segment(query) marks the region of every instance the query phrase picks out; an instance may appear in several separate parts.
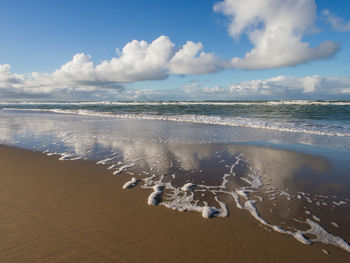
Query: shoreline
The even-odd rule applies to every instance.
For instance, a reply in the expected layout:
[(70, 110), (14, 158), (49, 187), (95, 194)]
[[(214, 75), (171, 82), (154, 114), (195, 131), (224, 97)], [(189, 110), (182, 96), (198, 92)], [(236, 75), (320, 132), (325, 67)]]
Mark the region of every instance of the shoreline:
[[(149, 192), (137, 187), (123, 192), (122, 188), (126, 179), (119, 175), (114, 176), (106, 168), (88, 160), (59, 161), (57, 156), (48, 156), (38, 152), (0, 145), (0, 165), (2, 169), (0, 177), (0, 194), (2, 199), (0, 222), (1, 227), (0, 244), (1, 249), (0, 258), (2, 262), (45, 261), (60, 262), (69, 261), (128, 262), (207, 262), (226, 262), (230, 261), (243, 262), (296, 262), (328, 262), (332, 261), (347, 262), (350, 258), (350, 254), (337, 247), (320, 244), (306, 245), (299, 243), (289, 236), (265, 230), (245, 211), (230, 206), (230, 216), (226, 218), (203, 219), (200, 214), (191, 212), (182, 213), (161, 207), (148, 206), (146, 202)], [(329, 255), (323, 254), (322, 249), (330, 251)]]
[(177, 115), (161, 115), (143, 114), (127, 113), (117, 114), (109, 111), (101, 112), (91, 110), (79, 109), (46, 109), (34, 108), (30, 109), (26, 108), (9, 108), (1, 109), (0, 107), (0, 111), (11, 113), (21, 112), (24, 113), (51, 114), (78, 116), (98, 117), (103, 118), (110, 118), (116, 120), (130, 120), (153, 121), (164, 121), (206, 125), (214, 125), (238, 128), (262, 130), (274, 132), (278, 132), (296, 134), (307, 134), (311, 136), (325, 136), (342, 137), (346, 138), (350, 137), (350, 132), (343, 132), (320, 130), (306, 129), (295, 126), (291, 126), (286, 123), (276, 121), (270, 123), (266, 120), (261, 121), (258, 118), (230, 117), (198, 115), (193, 114)]

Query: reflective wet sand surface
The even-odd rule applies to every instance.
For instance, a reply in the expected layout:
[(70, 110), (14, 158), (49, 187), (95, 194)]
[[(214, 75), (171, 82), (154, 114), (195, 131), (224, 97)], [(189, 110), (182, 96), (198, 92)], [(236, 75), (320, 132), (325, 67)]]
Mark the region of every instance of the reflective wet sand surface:
[[(175, 221), (186, 222), (186, 231), (200, 224), (195, 235), (207, 241), (198, 241), (197, 254), (201, 251), (210, 258), (202, 246), (211, 242), (210, 251), (224, 262), (228, 259), (236, 259), (241, 256), (247, 261), (255, 259), (249, 249), (258, 251), (258, 256), (279, 257), (262, 251), (261, 246), (270, 251), (266, 244), (256, 244), (245, 235), (247, 230), (250, 235), (261, 235), (261, 240), (277, 239), (268, 246), (277, 250), (287, 248), (287, 244), (282, 245), (279, 240), (284, 240), (294, 249), (309, 250), (315, 260), (346, 259), (350, 254), (347, 242), (350, 238), (349, 226), (349, 165), (347, 161), (350, 155), (344, 148), (339, 151), (338, 140), (327, 148), (320, 138), (311, 138), (316, 143), (306, 146), (299, 141), (294, 147), (289, 136), (284, 143), (273, 144), (266, 134), (257, 133), (265, 142), (252, 143), (252, 139), (241, 131), (236, 131), (239, 144), (235, 143), (234, 132), (221, 142), (226, 130), (213, 126), (201, 131), (204, 126), (192, 125), (178, 123), (106, 120), (59, 115), (19, 114), (1, 118), (0, 138), (3, 144), (14, 145), (44, 153), (49, 156), (1, 147), (4, 158), (10, 150), (23, 157), (16, 163), (37, 163), (36, 169), (27, 168), (28, 179), (33, 181), (26, 181), (24, 175), (14, 170), (13, 155), (2, 164), (9, 164), (3, 187), (3, 198), (9, 202), (7, 207), (13, 207), (12, 200), (19, 206), (28, 207), (28, 213), (40, 213), (41, 205), (34, 202), (46, 202), (45, 198), (53, 198), (51, 188), (61, 194), (62, 203), (53, 202), (49, 209), (57, 210), (57, 214), (44, 216), (60, 217), (66, 213), (61, 209), (72, 201), (66, 191), (77, 191), (79, 202), (88, 195), (79, 190), (85, 183), (91, 168), (99, 170), (92, 175), (93, 183), (88, 183), (96, 192), (88, 200), (104, 196), (105, 187), (112, 189), (117, 198), (106, 197), (112, 206), (123, 206), (113, 211), (104, 211), (103, 202), (98, 200), (101, 212), (89, 211), (89, 216), (115, 222), (131, 202), (138, 207), (128, 207), (124, 216), (130, 218), (121, 220), (149, 220), (149, 239), (156, 243), (164, 239), (151, 233), (163, 229), (165, 235), (176, 235), (158, 221), (164, 219), (171, 229)], [(22, 230), (21, 223), (25, 224), (28, 217), (15, 214), (3, 220), (16, 219), (12, 231), (7, 232), (8, 238), (27, 247), (27, 241), (20, 240)], [(62, 165), (82, 169), (79, 173), (72, 177), (61, 177), (58, 171)], [(135, 226), (136, 222), (115, 227), (128, 229), (132, 237), (143, 226)], [(171, 245), (185, 250), (186, 238), (176, 236)], [(42, 179), (35, 171), (51, 169), (45, 186), (40, 183)], [(79, 227), (79, 212), (73, 222), (57, 222), (58, 226), (62, 224), (75, 224)], [(24, 188), (29, 197), (24, 200), (16, 198), (16, 193), (22, 193)], [(117, 246), (111, 255), (121, 258)], [(245, 249), (245, 253), (237, 252), (237, 244)], [(35, 200), (39, 193), (44, 196), (43, 201)], [(125, 262), (138, 261), (129, 255)], [(29, 237), (33, 238), (32, 230), (25, 228)], [(129, 241), (136, 246), (140, 246), (142, 241)], [(299, 252), (307, 259), (310, 255), (306, 252)], [(54, 181), (60, 178), (62, 185), (57, 185)], [(53, 163), (53, 167), (47, 167), (47, 160)], [(214, 239), (222, 245), (215, 247)], [(43, 234), (37, 239), (44, 239), (47, 233)], [(31, 161), (26, 160), (29, 155), (34, 157)], [(76, 160), (88, 158), (94, 161)], [(282, 255), (288, 260), (288, 252)], [(134, 250), (130, 243), (127, 249)], [(121, 200), (119, 196), (129, 196)], [(7, 253), (13, 249), (9, 245)], [(34, 251), (41, 250), (39, 245)], [(113, 238), (117, 238), (119, 229)], [(60, 237), (67, 240), (71, 237)], [(285, 137), (279, 133), (280, 139)], [(22, 165), (17, 169), (25, 169)]]

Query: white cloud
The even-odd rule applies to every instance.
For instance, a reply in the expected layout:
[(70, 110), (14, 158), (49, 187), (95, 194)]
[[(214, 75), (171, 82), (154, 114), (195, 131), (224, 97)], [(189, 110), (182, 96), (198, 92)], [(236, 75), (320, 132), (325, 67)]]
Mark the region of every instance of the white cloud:
[(350, 77), (324, 77), (317, 75), (301, 77), (287, 76), (282, 75), (267, 79), (259, 80), (254, 80), (236, 83), (225, 86), (208, 86), (201, 82), (195, 83), (191, 83), (184, 85), (179, 89), (167, 90), (139, 90), (135, 91), (125, 90), (121, 95), (121, 99), (126, 98), (136, 100), (160, 100), (164, 99), (177, 100), (218, 100), (241, 99), (350, 99)]
[(223, 63), (216, 57), (214, 53), (206, 53), (202, 51), (203, 47), (202, 43), (195, 43), (191, 41), (187, 41), (185, 45), (179, 50), (175, 54), (172, 58), (170, 62), (170, 72), (174, 74), (188, 74), (197, 75), (209, 73), (213, 73), (218, 71), (223, 68)]
[(261, 80), (255, 80), (231, 84), (227, 87), (219, 87), (217, 86), (211, 89), (204, 89), (203, 91), (208, 93), (211, 92), (217, 95), (221, 94), (222, 97), (226, 96), (233, 97), (263, 97), (267, 98), (271, 97), (288, 98), (308, 98), (306, 97), (315, 98), (332, 97), (345, 95), (350, 92), (350, 77), (323, 77), (316, 75), (312, 76), (299, 77), (287, 76), (277, 76), (269, 79)]
[(56, 70), (53, 75), (57, 80), (68, 81), (73, 80), (77, 82), (82, 81), (92, 81), (96, 80), (96, 75), (94, 71), (94, 64), (90, 61), (91, 57), (91, 56), (81, 53), (75, 55), (72, 60), (63, 65), (60, 69)]
[(102, 62), (101, 64), (96, 66), (96, 72), (100, 79), (107, 81), (119, 82), (120, 83), (147, 80), (164, 79), (168, 77), (169, 71), (168, 67), (170, 59), (175, 55), (175, 44), (171, 42), (169, 38), (165, 36), (161, 36), (151, 43), (147, 43), (146, 41), (141, 41), (133, 40), (125, 45), (120, 56), (121, 57), (113, 58), (111, 60)]
[(201, 50), (204, 48), (201, 42), (196, 43), (189, 41), (178, 50), (175, 49), (175, 44), (171, 42), (169, 38), (165, 36), (161, 36), (149, 44), (145, 41), (140, 41), (134, 40), (125, 45), (119, 58), (114, 58), (109, 61), (105, 61), (96, 66), (96, 72), (99, 77), (108, 81), (121, 82), (130, 82), (146, 80), (159, 80), (167, 78), (169, 74), (185, 74), (196, 75), (217, 72), (222, 68), (221, 63), (214, 53), (207, 53)]
[(259, 80), (254, 80), (236, 83), (225, 86), (217, 86), (219, 85), (209, 86), (203, 82), (189, 83), (178, 89), (140, 90), (124, 90), (118, 99), (141, 100), (212, 100), (257, 99), (330, 99), (341, 100), (350, 98), (350, 77), (324, 77), (317, 75), (301, 77), (287, 76), (282, 75), (271, 78)]
[(247, 34), (253, 46), (252, 50), (247, 53), (244, 58), (240, 58), (236, 57), (231, 60), (231, 66), (240, 69), (263, 69), (297, 65), (319, 59), (324, 59), (332, 57), (339, 50), (339, 44), (333, 42), (327, 41), (314, 48), (310, 47), (309, 43), (302, 41), (303, 35), (314, 28), (314, 22), (316, 18), (316, 6), (314, 0), (226, 0), (216, 4), (213, 9), (230, 17), (231, 21), (229, 28), (230, 35), (237, 39), (242, 34)]
[(12, 67), (8, 64), (2, 64), (4, 65), (0, 65), (0, 87), (3, 88), (10, 87), (11, 85), (15, 85), (21, 83), (24, 79), (23, 75), (17, 74), (13, 74), (10, 72), (11, 68)]
[(341, 17), (339, 17), (332, 13), (327, 9), (324, 9), (322, 12), (323, 19), (330, 24), (331, 24), (332, 29), (338, 31), (343, 32), (350, 31), (350, 21), (348, 22), (344, 22), (344, 19)]
[(267, 99), (271, 98), (280, 99), (344, 99), (349, 98), (350, 90), (350, 77), (323, 77), (318, 75), (301, 77), (285, 76), (277, 76), (272, 78), (261, 80), (254, 80), (237, 83), (223, 87), (215, 85), (211, 87), (206, 83), (199, 81), (189, 83), (177, 89), (145, 90), (129, 90), (119, 86), (114, 82), (109, 83), (107, 78), (99, 72), (97, 73), (96, 67), (92, 63), (89, 56), (82, 54), (77, 54), (73, 59), (51, 74), (35, 73), (24, 75), (11, 73), (9, 64), (0, 65), (0, 90), (1, 98), (34, 98), (57, 99), (100, 99), (107, 100), (112, 98), (118, 100), (160, 100), (164, 99), (181, 100), (192, 99), (190, 100), (217, 99)]
[(0, 65), (0, 91), (10, 97), (11, 93), (15, 98), (21, 95), (26, 96), (30, 94), (39, 94), (47, 96), (51, 96), (55, 93), (63, 93), (67, 94), (82, 93), (107, 92), (112, 89), (120, 90), (127, 83), (149, 80), (160, 80), (165, 79), (171, 74), (187, 74), (196, 75), (216, 72), (222, 68), (222, 62), (212, 53), (207, 53), (202, 51), (203, 47), (202, 43), (196, 43), (189, 41), (177, 50), (174, 43), (166, 36), (161, 36), (152, 42), (134, 40), (126, 44), (118, 56), (96, 65), (91, 61), (91, 57), (83, 53), (77, 54), (69, 61), (51, 74), (34, 72), (26, 75), (10, 73), (10, 65)]

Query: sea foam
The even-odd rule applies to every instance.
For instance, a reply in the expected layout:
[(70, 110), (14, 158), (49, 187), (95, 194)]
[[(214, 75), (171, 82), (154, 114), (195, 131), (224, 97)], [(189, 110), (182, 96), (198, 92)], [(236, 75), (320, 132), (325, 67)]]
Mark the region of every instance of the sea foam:
[(311, 125), (300, 125), (296, 122), (285, 121), (273, 119), (248, 118), (244, 117), (232, 117), (212, 116), (196, 114), (166, 115), (137, 114), (133, 113), (127, 114), (116, 114), (112, 112), (103, 112), (81, 109), (74, 110), (68, 109), (42, 109), (38, 108), (32, 109), (17, 109), (9, 108), (8, 110), (35, 111), (50, 112), (64, 114), (72, 114), (89, 116), (112, 117), (118, 119), (143, 120), (166, 121), (183, 122), (229, 126), (236, 127), (244, 127), (258, 129), (262, 129), (294, 133), (303, 133), (313, 135), (340, 136), (350, 136), (350, 132), (347, 130), (341, 130), (327, 126)]
[(124, 184), (122, 188), (125, 189), (131, 188), (133, 187), (137, 185), (135, 184), (139, 181), (134, 177), (132, 179)]

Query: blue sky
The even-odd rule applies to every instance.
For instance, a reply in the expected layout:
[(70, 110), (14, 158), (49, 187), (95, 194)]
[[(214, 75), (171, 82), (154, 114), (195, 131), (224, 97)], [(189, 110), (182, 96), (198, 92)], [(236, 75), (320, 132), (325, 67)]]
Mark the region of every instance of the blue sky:
[[(160, 0), (138, 1), (134, 0), (104, 1), (12, 1), (2, 0), (0, 12), (0, 66), (0, 99), (34, 99), (106, 99), (110, 100), (123, 99), (245, 99), (254, 98), (303, 99), (350, 98), (350, 1), (344, 0), (331, 1), (297, 0), (268, 0), (184, 1)], [(111, 61), (123, 55), (116, 52), (117, 47), (121, 53), (124, 46), (133, 40), (146, 41), (148, 45), (161, 36), (166, 36), (159, 45), (169, 45), (161, 64), (129, 69), (129, 62)], [(284, 28), (275, 31), (277, 37), (273, 48), (265, 49), (260, 47), (272, 36), (268, 30), (283, 24)], [(188, 41), (195, 44), (188, 46), (189, 52), (199, 51), (191, 58), (185, 59), (179, 53), (176, 63), (172, 60)], [(245, 5), (263, 4), (255, 13), (245, 14)], [(68, 62), (74, 61), (73, 56), (84, 53), (78, 60), (64, 70), (60, 68)], [(263, 34), (255, 43), (250, 39), (255, 31)], [(245, 54), (254, 50), (259, 54), (248, 59)], [(321, 50), (316, 50), (318, 46), (327, 41), (329, 45)], [(111, 62), (98, 70), (94, 69), (104, 61)], [(205, 51), (206, 57), (196, 61), (200, 53)], [(281, 14), (284, 10), (291, 10), (287, 17)], [(290, 33), (277, 35), (290, 29)], [(240, 59), (233, 63), (232, 57)], [(306, 42), (310, 47), (303, 49)], [(137, 50), (131, 49), (129, 55)], [(283, 58), (290, 52), (290, 57)], [(297, 8), (301, 1), (303, 6)], [(234, 30), (229, 32), (230, 25)]]

